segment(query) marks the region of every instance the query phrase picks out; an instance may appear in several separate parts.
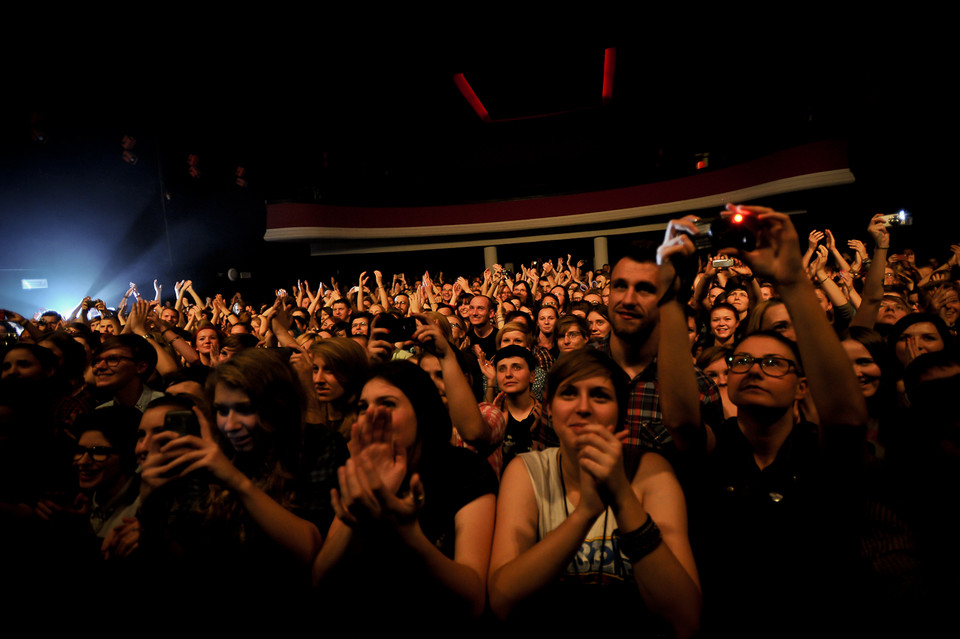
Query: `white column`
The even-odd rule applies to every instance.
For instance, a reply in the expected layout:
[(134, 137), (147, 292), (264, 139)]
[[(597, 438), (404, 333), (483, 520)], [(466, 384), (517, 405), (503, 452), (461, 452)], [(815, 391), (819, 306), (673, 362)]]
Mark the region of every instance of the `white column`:
[(488, 246), (483, 248), (484, 254), (484, 260), (485, 268), (492, 268), (494, 264), (498, 263), (497, 256), (497, 248), (494, 246)]
[(594, 270), (600, 269), (605, 264), (609, 263), (607, 240), (606, 236), (598, 236), (593, 239), (594, 251)]

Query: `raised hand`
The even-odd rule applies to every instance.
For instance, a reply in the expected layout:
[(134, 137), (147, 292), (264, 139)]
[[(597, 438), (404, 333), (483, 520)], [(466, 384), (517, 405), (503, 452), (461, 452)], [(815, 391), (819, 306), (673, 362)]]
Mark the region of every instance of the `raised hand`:
[(197, 417), (200, 425), (201, 437), (175, 434), (175, 438), (164, 444), (160, 449), (160, 456), (165, 463), (158, 469), (162, 472), (183, 477), (197, 470), (206, 469), (222, 484), (227, 488), (234, 488), (245, 478), (228, 459), (214, 439), (210, 422), (198, 407), (194, 407), (193, 411)]
[(746, 252), (740, 251), (740, 255), (753, 271), (763, 277), (785, 285), (795, 284), (804, 273), (797, 232), (788, 216), (766, 207), (754, 206), (739, 206), (742, 210), (755, 214), (758, 220), (757, 245), (754, 251)]
[(824, 233), (817, 230), (813, 230), (809, 233), (808, 238), (809, 246), (815, 246), (824, 239)]
[(877, 248), (889, 248), (890, 244), (890, 239), (889, 232), (884, 221), (882, 213), (873, 216), (868, 226), (868, 232), (874, 240)]
[(485, 354), (479, 345), (474, 345), (473, 348), (474, 353), (477, 357), (480, 368), (485, 377), (489, 380), (496, 380), (496, 371), (492, 362), (486, 358)]
[(421, 323), (415, 331), (413, 335), (413, 340), (424, 345), (429, 344), (433, 344), (433, 350), (441, 360), (446, 355), (450, 347), (449, 343), (445, 338), (440, 328), (425, 316), (421, 314), (410, 314)]
[(811, 273), (816, 274), (822, 271), (826, 264), (828, 257), (828, 251), (826, 247), (822, 245), (819, 245), (816, 250), (809, 266)]
[(372, 327), (370, 331), (370, 335), (367, 346), (368, 358), (373, 361), (388, 361), (396, 348), (394, 344), (386, 340), (389, 335), (389, 329), (382, 327)]
[(23, 325), (26, 320), (22, 315), (14, 311), (6, 309), (0, 309), (0, 313), (8, 320), (13, 322), (17, 324)]
[(157, 302), (149, 302), (145, 300), (137, 300), (134, 304), (127, 319), (123, 332), (131, 332), (143, 336), (146, 332), (146, 322), (152, 308)]
[(660, 266), (658, 273), (658, 291), (661, 296), (665, 295), (668, 291), (678, 292), (681, 285), (680, 278), (676, 277), (677, 271), (675, 264), (678, 260), (688, 259), (696, 252), (689, 233), (696, 233), (695, 216), (687, 216), (677, 220), (672, 220), (668, 223), (663, 242), (657, 249), (657, 262)]
[(836, 243), (834, 237), (832, 233), (828, 228), (825, 231), (826, 243), (825, 241), (826, 247), (829, 251), (836, 251)]
[(848, 247), (854, 250), (860, 258), (862, 260), (867, 259), (868, 255), (866, 248), (862, 241), (854, 239), (852, 239), (847, 242)]
[(738, 275), (748, 277), (752, 275), (752, 270), (745, 263), (740, 260), (735, 260), (734, 265), (728, 268), (730, 271)]
[(949, 260), (948, 259), (948, 264), (953, 265), (960, 264), (960, 244), (955, 244), (950, 246), (952, 254)]

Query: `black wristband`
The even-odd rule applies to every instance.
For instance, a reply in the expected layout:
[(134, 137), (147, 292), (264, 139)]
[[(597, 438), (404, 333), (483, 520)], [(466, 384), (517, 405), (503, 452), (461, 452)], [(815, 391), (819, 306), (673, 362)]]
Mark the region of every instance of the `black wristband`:
[(662, 542), (661, 532), (649, 514), (647, 520), (640, 528), (630, 532), (623, 533), (618, 530), (616, 534), (619, 541), (619, 550), (633, 563), (652, 553)]

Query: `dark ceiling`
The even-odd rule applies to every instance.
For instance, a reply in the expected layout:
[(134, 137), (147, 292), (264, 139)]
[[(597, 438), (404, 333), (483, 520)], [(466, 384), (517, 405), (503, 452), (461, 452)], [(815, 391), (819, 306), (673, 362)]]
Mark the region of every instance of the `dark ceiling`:
[[(119, 264), (103, 263), (103, 272), (135, 267), (145, 251), (137, 242), (167, 240), (156, 269), (171, 277), (240, 255), (276, 260), (278, 247), (262, 245), (264, 201), (300, 200), (344, 204), (434, 204), (534, 196), (631, 185), (690, 174), (705, 153), (711, 170), (811, 140), (838, 137), (849, 139), (860, 207), (905, 206), (933, 211), (940, 203), (942, 169), (936, 151), (952, 134), (952, 118), (940, 104), (941, 85), (916, 72), (923, 54), (827, 45), (836, 38), (822, 38), (816, 46), (763, 46), (741, 40), (682, 37), (578, 38), (528, 46), (478, 40), (438, 43), (406, 33), (386, 39), (329, 36), (335, 27), (326, 24), (321, 39), (276, 35), (262, 39), (223, 35), (214, 40), (181, 37), (138, 43), (121, 33), (90, 43), (75, 34), (73, 47), (45, 48), (40, 41), (24, 47), (10, 68), (9, 99), (0, 112), (0, 189), (5, 223), (20, 217), (21, 210), (58, 193), (46, 206), (62, 209), (72, 193), (83, 192), (89, 226), (125, 246)], [(33, 223), (9, 228), (0, 267), (37, 269), (36, 260), (11, 246), (11, 239), (31, 239), (30, 247), (45, 246)], [(463, 72), (496, 121), (483, 123), (459, 93), (452, 79)], [(617, 49), (612, 103), (600, 103), (605, 48)], [(120, 141), (125, 134), (136, 138), (137, 166), (122, 163)], [(117, 219), (137, 218), (137, 232), (113, 233)], [(188, 176), (187, 155), (197, 154), (200, 179)], [(235, 186), (236, 167), (245, 167), (246, 188)], [(306, 246), (285, 254), (306, 257)], [(39, 129), (46, 138), (42, 145), (32, 138)]]

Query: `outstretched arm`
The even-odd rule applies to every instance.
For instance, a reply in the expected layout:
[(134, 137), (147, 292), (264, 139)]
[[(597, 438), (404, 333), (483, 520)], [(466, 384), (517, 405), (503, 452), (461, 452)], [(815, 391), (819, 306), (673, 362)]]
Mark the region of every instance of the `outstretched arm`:
[(851, 326), (860, 326), (872, 328), (876, 322), (883, 295), (883, 282), (890, 242), (890, 237), (882, 219), (882, 215), (878, 214), (873, 217), (868, 227), (868, 231), (875, 241), (873, 256), (864, 284), (861, 302), (857, 313), (851, 322)]
[(692, 215), (669, 223), (664, 242), (658, 249), (659, 276), (658, 295), (660, 310), (660, 333), (657, 358), (660, 398), (664, 426), (670, 433), (679, 452), (704, 452), (708, 445), (708, 431), (704, 429), (700, 407), (700, 395), (690, 353), (686, 318), (682, 301), (684, 283), (678, 275), (675, 265), (692, 259), (695, 249), (688, 233), (697, 233)]
[(765, 207), (745, 206), (741, 208), (757, 215), (759, 226), (756, 250), (742, 254), (754, 271), (773, 281), (793, 321), (811, 395), (822, 418), (820, 428), (827, 429), (836, 426), (861, 426), (866, 423), (867, 415), (865, 402), (847, 356), (835, 332), (828, 322), (814, 293), (813, 285), (804, 272), (796, 230), (788, 216)]
[(128, 321), (123, 329), (123, 333), (133, 333), (147, 340), (154, 349), (157, 355), (156, 371), (162, 375), (169, 375), (179, 370), (179, 366), (167, 350), (161, 347), (147, 330), (148, 326), (152, 319), (153, 314), (152, 310), (157, 303), (139, 299), (133, 306)]
[(425, 344), (432, 344), (440, 362), (448, 408), (452, 422), (463, 440), (481, 450), (488, 450), (493, 442), (493, 431), (483, 418), (469, 383), (456, 358), (453, 347), (447, 342), (440, 329), (423, 315), (415, 316), (421, 323), (413, 335), (415, 341)]

